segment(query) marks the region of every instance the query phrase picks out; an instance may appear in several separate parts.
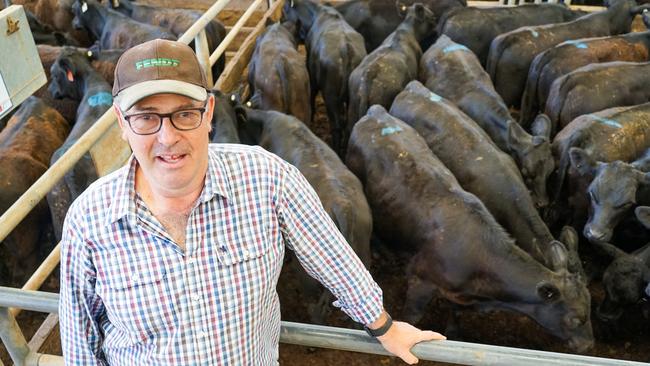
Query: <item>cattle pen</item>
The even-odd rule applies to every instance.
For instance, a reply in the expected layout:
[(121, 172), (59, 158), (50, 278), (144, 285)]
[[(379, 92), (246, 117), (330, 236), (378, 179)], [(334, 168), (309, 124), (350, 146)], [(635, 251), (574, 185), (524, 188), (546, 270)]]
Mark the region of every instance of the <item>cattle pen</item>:
[[(63, 357), (41, 352), (41, 348), (58, 324), (58, 294), (39, 290), (57, 268), (61, 256), (58, 244), (21, 289), (0, 286), (0, 337), (12, 361), (17, 365), (63, 365)], [(208, 51), (204, 29), (210, 20), (215, 18), (228, 4), (229, 0), (218, 0), (208, 7), (203, 16), (178, 39), (187, 44), (194, 40), (198, 57), (207, 73), (210, 85), (223, 92), (242, 91), (242, 76), (251, 57), (257, 36), (262, 33), (268, 20), (279, 21), (284, 0), (254, 0), (230, 28), (228, 35), (211, 55)], [(118, 152), (121, 143), (113, 109), (109, 109), (77, 143), (54, 164), (0, 218), (0, 241), (4, 239), (46, 195), (57, 181), (88, 151), (92, 155), (101, 176), (107, 174), (123, 164), (126, 157)], [(421, 360), (455, 364), (472, 365), (641, 365), (646, 363), (609, 358), (577, 355), (456, 341), (442, 341), (416, 345), (414, 352)], [(378, 343), (360, 330), (282, 321), (280, 343), (380, 355), (388, 355)], [(23, 310), (49, 314), (30, 340), (26, 339), (16, 317)], [(212, 79), (210, 68), (222, 54), (226, 54), (229, 60), (223, 73), (216, 81)], [(255, 14), (258, 22), (253, 26), (246, 25)], [(0, 24), (0, 33), (5, 34), (4, 24)], [(495, 5), (488, 2), (480, 2), (480, 6)], [(515, 0), (508, 0), (506, 5), (515, 5)]]

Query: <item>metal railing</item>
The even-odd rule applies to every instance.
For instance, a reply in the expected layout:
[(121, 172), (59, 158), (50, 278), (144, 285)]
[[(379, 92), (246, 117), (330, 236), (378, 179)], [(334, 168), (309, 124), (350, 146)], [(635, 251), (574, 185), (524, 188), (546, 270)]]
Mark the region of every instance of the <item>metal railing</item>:
[[(563, 366), (639, 366), (648, 364), (637, 362), (584, 356), (479, 344), (451, 341), (422, 342), (413, 348), (413, 353), (422, 360), (469, 365), (516, 366), (540, 366), (544, 365)], [(14, 352), (25, 360), (24, 366), (39, 365), (63, 365), (63, 359), (59, 356), (37, 354), (30, 351), (15, 322), (15, 318), (7, 311), (7, 307), (18, 307), (40, 312), (53, 313), (58, 311), (58, 294), (38, 291), (26, 291), (0, 286), (0, 293), (7, 294), (0, 299), (0, 336), (5, 344), (11, 344)], [(381, 355), (390, 355), (376, 340), (368, 336), (364, 331), (282, 321), (280, 341), (289, 344), (358, 352)]]
[[(16, 365), (63, 365), (63, 359), (59, 356), (37, 353), (37, 349), (30, 348), (15, 318), (20, 309), (53, 314), (58, 313), (59, 294), (36, 291), (59, 263), (60, 250), (58, 245), (21, 289), (0, 287), (0, 337)], [(416, 345), (413, 351), (420, 359), (469, 365), (479, 364), (492, 365), (560, 365), (632, 366), (645, 364), (636, 362), (486, 345), (447, 341), (437, 341)], [(116, 123), (114, 111), (110, 109), (0, 217), (0, 242), (4, 239), (46, 195), (54, 185)], [(377, 341), (369, 337), (363, 331), (288, 322), (282, 322), (280, 341), (284, 343), (384, 355), (389, 355)], [(223, 54), (238, 32), (263, 0), (255, 0), (213, 53), (209, 56), (204, 28), (226, 5), (229, 0), (218, 0), (204, 13), (202, 17), (178, 39), (185, 44), (195, 41), (197, 55), (212, 84), (211, 66)], [(282, 0), (268, 1), (267, 18), (269, 14)], [(499, 0), (510, 4), (514, 0)]]

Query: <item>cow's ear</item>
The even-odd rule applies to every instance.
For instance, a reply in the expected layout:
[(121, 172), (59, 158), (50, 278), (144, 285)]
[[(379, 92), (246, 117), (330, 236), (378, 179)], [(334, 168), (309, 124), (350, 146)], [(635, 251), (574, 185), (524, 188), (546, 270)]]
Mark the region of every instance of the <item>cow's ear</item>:
[(521, 126), (513, 122), (509, 122), (507, 130), (507, 139), (506, 141), (508, 149), (513, 150), (517, 150), (520, 145), (521, 147), (521, 142), (525, 141), (529, 141), (530, 136), (526, 132)]
[(579, 239), (578, 235), (576, 231), (573, 227), (567, 225), (563, 227), (560, 234), (559, 239), (566, 247), (568, 251), (576, 252), (577, 254), (578, 249), (578, 245)]
[(401, 0), (397, 0), (395, 3), (397, 10), (399, 16), (403, 18), (404, 16), (405, 18), (408, 8), (408, 4), (407, 4)]
[(424, 6), (420, 3), (415, 3), (414, 6), (414, 8), (417, 20), (418, 19), (423, 19), (425, 16), (425, 11)]
[(561, 243), (557, 241), (553, 241), (550, 246), (550, 258), (552, 269), (555, 271), (559, 271), (567, 268), (568, 255), (566, 247)]
[(650, 185), (650, 172), (646, 173), (638, 171), (639, 176), (639, 180), (640, 184), (645, 185)]
[(61, 62), (61, 66), (64, 71), (66, 75), (66, 79), (70, 82), (75, 82), (75, 76), (76, 70), (73, 64), (66, 59), (62, 59)]
[(569, 151), (569, 155), (572, 167), (582, 176), (592, 176), (595, 172), (596, 167), (596, 163), (594, 159), (584, 150), (580, 148), (576, 147), (572, 147)]
[(540, 299), (545, 302), (551, 302), (556, 300), (560, 296), (560, 292), (556, 285), (545, 281), (543, 281), (537, 285), (537, 293)]
[(635, 215), (639, 221), (640, 222), (647, 228), (650, 229), (650, 206), (639, 206), (635, 208)]
[(544, 114), (539, 114), (535, 119), (531, 126), (531, 131), (534, 136), (542, 137), (547, 140), (550, 140), (551, 128), (552, 125), (549, 117)]

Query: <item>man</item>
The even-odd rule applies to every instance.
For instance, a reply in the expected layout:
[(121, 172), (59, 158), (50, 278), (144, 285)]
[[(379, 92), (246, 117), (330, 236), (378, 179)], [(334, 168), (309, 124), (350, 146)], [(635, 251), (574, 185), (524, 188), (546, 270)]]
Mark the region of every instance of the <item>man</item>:
[(406, 323), (392, 321), (383, 309), (381, 291), (324, 211), (314, 191), (295, 168), (261, 148), (236, 145), (209, 145), (208, 138), (215, 98), (207, 92), (206, 80), (191, 48), (175, 41), (154, 40), (125, 51), (115, 69), (114, 106), (123, 135), (134, 154), (124, 167), (92, 184), (71, 206), (66, 219), (62, 241), (60, 323), (65, 364), (158, 365), (277, 365), (280, 316), (278, 296), (275, 290), (286, 246), (293, 250), (307, 271), (330, 289), (338, 299), (336, 305), (376, 336), (386, 349), (412, 364), (418, 361), (409, 351), (416, 342), (445, 338), (431, 331), (422, 331)]

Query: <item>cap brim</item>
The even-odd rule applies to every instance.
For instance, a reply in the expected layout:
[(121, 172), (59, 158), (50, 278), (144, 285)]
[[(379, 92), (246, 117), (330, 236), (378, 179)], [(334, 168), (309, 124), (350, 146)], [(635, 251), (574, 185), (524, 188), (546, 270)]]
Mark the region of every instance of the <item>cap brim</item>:
[(207, 91), (204, 87), (182, 81), (174, 80), (152, 80), (139, 83), (131, 86), (123, 90), (114, 98), (116, 103), (122, 111), (126, 111), (143, 98), (153, 95), (166, 93), (182, 95), (200, 101), (205, 101), (207, 98)]

